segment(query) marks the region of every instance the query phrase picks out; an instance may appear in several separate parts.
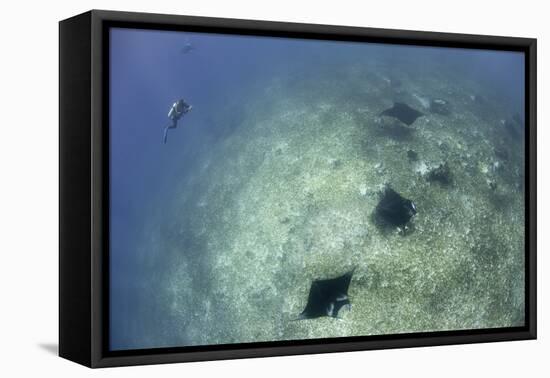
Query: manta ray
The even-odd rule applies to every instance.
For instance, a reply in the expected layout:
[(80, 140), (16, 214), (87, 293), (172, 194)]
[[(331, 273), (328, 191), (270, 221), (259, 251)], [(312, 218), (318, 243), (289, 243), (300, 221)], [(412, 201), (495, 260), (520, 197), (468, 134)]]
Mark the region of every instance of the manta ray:
[(351, 308), (351, 304), (348, 295), (348, 290), (355, 267), (354, 269), (336, 278), (320, 280), (314, 280), (311, 285), (307, 303), (305, 308), (299, 316), (297, 320), (302, 319), (311, 319), (325, 316), (337, 318), (339, 310), (343, 307)]
[(414, 123), (416, 119), (424, 115), (424, 114), (412, 108), (405, 103), (395, 102), (393, 106), (385, 110), (380, 113), (381, 116), (389, 116), (397, 119), (409, 126)]
[(403, 197), (389, 186), (387, 186), (382, 194), (381, 198), (375, 210), (375, 216), (384, 223), (396, 227), (401, 227), (406, 225), (417, 212), (416, 205), (410, 200)]

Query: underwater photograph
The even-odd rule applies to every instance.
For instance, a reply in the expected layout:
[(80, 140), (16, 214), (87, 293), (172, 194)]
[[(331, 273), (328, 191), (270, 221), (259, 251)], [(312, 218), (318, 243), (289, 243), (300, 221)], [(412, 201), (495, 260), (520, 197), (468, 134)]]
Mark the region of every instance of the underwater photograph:
[(456, 48), (124, 28), (112, 27), (109, 32), (109, 202), (108, 347), (111, 352), (147, 349), (519, 327), (526, 325), (525, 248), (525, 53), (513, 51)]

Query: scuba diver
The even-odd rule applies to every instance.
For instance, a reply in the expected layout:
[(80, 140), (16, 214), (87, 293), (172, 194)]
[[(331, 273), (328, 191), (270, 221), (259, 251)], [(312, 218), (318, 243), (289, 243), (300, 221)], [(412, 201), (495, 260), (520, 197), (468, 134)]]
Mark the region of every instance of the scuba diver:
[(188, 54), (195, 50), (195, 46), (190, 42), (189, 38), (187, 38), (186, 37), (185, 42), (181, 50), (181, 53), (184, 54)]
[(186, 42), (182, 48), (181, 51), (182, 54), (188, 54), (192, 52), (195, 48), (190, 42)]
[(174, 103), (170, 109), (168, 113), (168, 117), (172, 123), (165, 127), (164, 132), (163, 141), (165, 145), (167, 141), (167, 135), (168, 129), (172, 129), (177, 127), (177, 122), (182, 118), (184, 114), (188, 113), (192, 108), (192, 106), (186, 103), (183, 99), (180, 99)]

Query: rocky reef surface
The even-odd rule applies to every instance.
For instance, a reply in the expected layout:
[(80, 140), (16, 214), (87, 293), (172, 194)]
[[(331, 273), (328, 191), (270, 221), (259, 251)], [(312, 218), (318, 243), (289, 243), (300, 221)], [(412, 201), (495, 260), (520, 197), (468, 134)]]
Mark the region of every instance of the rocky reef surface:
[[(144, 273), (144, 292), (158, 319), (135, 345), (160, 346), (213, 344), (518, 326), (524, 323), (524, 153), (521, 139), (506, 130), (507, 109), (476, 82), (458, 80), (445, 72), (388, 72), (374, 63), (332, 68), (328, 76), (321, 70), (304, 75), (275, 77), (258, 84), (241, 104), (243, 115), (234, 130), (203, 151), (196, 168), (174, 190), (168, 209), (152, 210), (136, 252)], [(356, 268), (348, 291), (352, 310), (339, 312), (340, 320), (328, 317), (294, 321), (304, 308), (312, 280), (337, 276)], [(379, 227), (373, 216), (382, 191), (388, 185), (416, 204), (417, 212), (405, 229)], [(411, 126), (379, 114), (397, 101), (403, 102), (423, 113)], [(453, 105), (449, 111), (430, 112), (430, 103), (434, 99)], [(452, 179), (441, 183), (442, 168)], [(223, 127), (223, 116), (216, 120)]]

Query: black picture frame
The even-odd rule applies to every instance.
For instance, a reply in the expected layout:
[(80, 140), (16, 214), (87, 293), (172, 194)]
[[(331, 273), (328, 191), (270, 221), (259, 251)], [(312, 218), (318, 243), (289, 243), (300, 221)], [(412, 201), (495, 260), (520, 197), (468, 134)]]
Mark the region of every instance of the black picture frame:
[[(105, 11), (93, 10), (60, 22), (59, 28), (59, 128), (59, 186), (60, 219), (59, 230), (59, 355), (89, 367), (100, 367), (287, 355), (395, 348), (532, 339), (536, 338), (536, 64), (536, 39), (441, 33), (320, 25)], [(107, 346), (108, 325), (107, 308), (108, 303), (109, 199), (108, 171), (109, 167), (108, 130), (109, 83), (108, 29), (113, 26), (165, 30), (202, 31), (232, 34), (374, 42), (413, 45), (520, 51), (525, 53), (526, 167), (525, 171), (526, 211), (525, 265), (526, 273), (526, 323), (524, 327), (389, 335), (223, 345), (216, 345), (109, 352)]]

